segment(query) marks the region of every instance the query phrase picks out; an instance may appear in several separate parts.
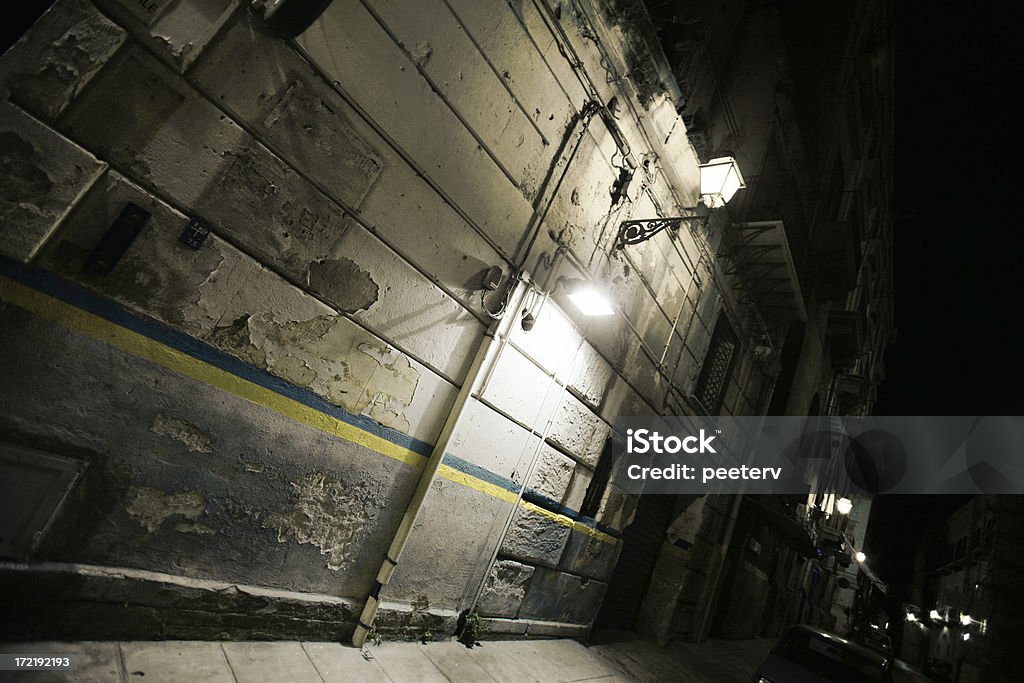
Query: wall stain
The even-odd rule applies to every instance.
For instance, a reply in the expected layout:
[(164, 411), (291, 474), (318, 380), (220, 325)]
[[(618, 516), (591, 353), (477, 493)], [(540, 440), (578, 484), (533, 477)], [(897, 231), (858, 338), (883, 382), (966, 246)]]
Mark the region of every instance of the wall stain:
[(36, 153), (33, 145), (15, 132), (4, 131), (0, 133), (0, 165), (4, 170), (0, 177), (0, 222), (9, 225), (15, 225), (18, 217), (28, 213), (42, 213), (40, 206), (45, 201), (53, 183), (48, 174), (33, 161)]
[(343, 317), (334, 315), (319, 316), (303, 321), (278, 321), (265, 314), (251, 316), (245, 313), (228, 325), (216, 327), (205, 340), (251, 364), (321, 396), (352, 413), (366, 415), (386, 426), (405, 431), (410, 430), (410, 423), (404, 414), (413, 401), (421, 374), (405, 355), (365, 332)]
[(175, 530), (182, 533), (191, 533), (199, 535), (214, 535), (218, 532), (208, 526), (201, 523), (193, 522), (181, 522), (173, 526)]
[(286, 355), (274, 363), (274, 372), (293, 384), (303, 387), (307, 387), (316, 379), (317, 375), (303, 359), (293, 355)]
[(372, 278), (369, 272), (359, 267), (359, 265), (347, 258), (314, 260), (309, 264), (307, 278), (310, 289), (322, 295), (346, 312), (351, 313), (369, 309), (377, 300), (379, 295), (379, 286)]
[(263, 522), (263, 527), (277, 531), (279, 542), (284, 543), (293, 540), (301, 544), (311, 544), (320, 549), (321, 554), (328, 558), (327, 568), (336, 571), (344, 569), (348, 565), (350, 548), (366, 534), (366, 528), (376, 519), (376, 510), (385, 506), (387, 501), (360, 486), (349, 486), (343, 480), (334, 478), (324, 473), (313, 473), (291, 484), (298, 498), (295, 508), (289, 511), (271, 513)]
[(206, 340), (212, 344), (230, 352), (247, 362), (257, 367), (267, 368), (266, 354), (252, 343), (249, 331), (249, 324), (250, 316), (246, 314), (239, 317), (226, 326), (217, 326), (209, 334)]
[(148, 487), (131, 487), (128, 492), (128, 502), (125, 508), (128, 514), (145, 528), (150, 533), (157, 531), (168, 517), (179, 515), (191, 520), (196, 520), (204, 513), (206, 504), (205, 498), (198, 491), (190, 491), (175, 493), (168, 493)]
[(415, 64), (420, 67), (425, 67), (427, 63), (432, 55), (433, 49), (429, 42), (423, 41), (414, 46), (409, 55)]
[(188, 451), (195, 452), (212, 453), (212, 439), (208, 434), (189, 422), (170, 416), (161, 413), (157, 415), (150, 427), (150, 431), (156, 434), (168, 437), (185, 445)]

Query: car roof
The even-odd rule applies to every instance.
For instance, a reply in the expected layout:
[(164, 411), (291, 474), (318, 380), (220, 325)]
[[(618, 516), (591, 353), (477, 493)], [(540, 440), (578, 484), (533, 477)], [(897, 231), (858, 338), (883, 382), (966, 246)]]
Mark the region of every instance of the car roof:
[(809, 625), (800, 624), (790, 627), (790, 631), (803, 631), (813, 635), (817, 636), (848, 649), (856, 653), (873, 664), (881, 667), (891, 658), (876, 651), (837, 635)]

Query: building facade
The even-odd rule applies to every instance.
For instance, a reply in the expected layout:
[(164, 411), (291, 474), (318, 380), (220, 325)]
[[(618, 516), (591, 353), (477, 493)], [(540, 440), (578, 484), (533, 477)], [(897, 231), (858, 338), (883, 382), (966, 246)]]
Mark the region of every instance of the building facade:
[[(0, 61), (4, 193), (0, 237), (0, 343), (4, 358), (0, 418), (4, 478), (3, 619), (7, 638), (366, 638), (367, 632), (445, 638), (475, 614), (487, 630), (504, 634), (585, 637), (594, 624), (642, 629), (661, 640), (726, 632), (738, 585), (764, 595), (764, 633), (784, 622), (767, 617), (797, 592), (810, 567), (788, 543), (797, 507), (774, 511), (789, 522), (755, 529), (744, 496), (682, 497), (626, 495), (609, 476), (613, 419), (622, 415), (843, 415), (869, 412), (891, 330), (891, 59), (885, 3), (852, 3), (829, 22), (828, 58), (794, 63), (796, 19), (769, 2), (730, 3), (667, 39), (669, 22), (641, 5), (607, 1), (489, 3), (455, 0), (410, 4), (368, 0), (301, 3), (58, 1)], [(719, 156), (735, 156), (748, 184), (728, 206), (622, 249), (617, 243), (621, 221), (690, 215), (699, 201), (699, 165)], [(566, 296), (578, 280), (602, 286), (612, 300), (612, 315), (587, 318)], [(808, 470), (808, 495), (820, 510), (830, 482)], [(743, 557), (757, 536), (772, 559)]]
[(920, 577), (913, 586), (903, 625), (904, 658), (920, 666), (946, 672), (955, 681), (1009, 681), (1019, 677), (1024, 670), (1024, 659), (1017, 644), (1024, 604), (1019, 588), (1019, 570), (1024, 549), (1024, 503), (1019, 496), (977, 495), (926, 535), (917, 556), (915, 575)]

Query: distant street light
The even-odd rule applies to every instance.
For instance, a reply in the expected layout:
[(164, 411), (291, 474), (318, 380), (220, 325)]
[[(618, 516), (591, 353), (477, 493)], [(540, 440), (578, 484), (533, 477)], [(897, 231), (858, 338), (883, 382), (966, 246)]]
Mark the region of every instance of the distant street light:
[(960, 617), (961, 624), (964, 626), (968, 626), (972, 623), (972, 619), (969, 614), (962, 614)]
[(907, 612), (906, 615), (906, 620), (909, 622), (915, 622), (918, 620), (917, 619), (916, 615), (912, 612)]
[(857, 551), (855, 554), (855, 558), (858, 563), (864, 563), (866, 560), (866, 555), (861, 551)]
[(929, 613), (929, 615), (930, 619), (937, 620), (941, 620), (941, 616), (939, 613), (936, 609), (932, 609)]

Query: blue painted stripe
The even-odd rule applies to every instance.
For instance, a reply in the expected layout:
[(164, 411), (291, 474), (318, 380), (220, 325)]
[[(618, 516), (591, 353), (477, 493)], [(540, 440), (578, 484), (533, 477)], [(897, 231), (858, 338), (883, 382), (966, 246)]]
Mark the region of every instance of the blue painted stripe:
[(563, 505), (559, 502), (533, 489), (527, 487), (522, 497), (529, 502), (566, 516), (584, 525), (617, 538), (621, 538), (621, 531), (599, 523), (594, 518), (581, 516), (579, 511)]
[[(54, 298), (186, 354), (202, 362), (239, 377), (425, 457), (431, 454), (433, 445), (383, 425), (365, 416), (352, 414), (309, 390), (298, 387), (261, 369), (252, 366), (201, 340), (99, 294), (80, 284), (47, 270), (23, 264), (0, 255), (0, 274)], [(456, 470), (514, 493), (518, 493), (522, 487), (512, 480), (447, 452), (442, 461)], [(522, 497), (529, 502), (572, 519), (614, 537), (621, 537), (621, 531), (597, 523), (593, 518), (581, 518), (578, 512), (528, 487)]]
[(522, 487), (519, 484), (508, 478), (493, 472), (475, 464), (469, 462), (450, 453), (446, 453), (443, 460), (444, 463), (464, 473), (505, 489), (513, 493), (518, 493)]
[(569, 517), (576, 521), (580, 513), (541, 493), (531, 488), (527, 487), (523, 494), (523, 498), (530, 502), (549, 510)]
[(85, 287), (44, 269), (23, 265), (0, 255), (0, 274), (59, 300), (180, 351), (196, 359), (258, 385), (423, 456), (430, 456), (433, 445), (383, 425), (365, 416), (352, 414), (310, 391), (291, 384), (265, 371), (250, 365), (205, 342), (173, 328), (162, 322), (131, 310), (111, 299), (98, 295)]

